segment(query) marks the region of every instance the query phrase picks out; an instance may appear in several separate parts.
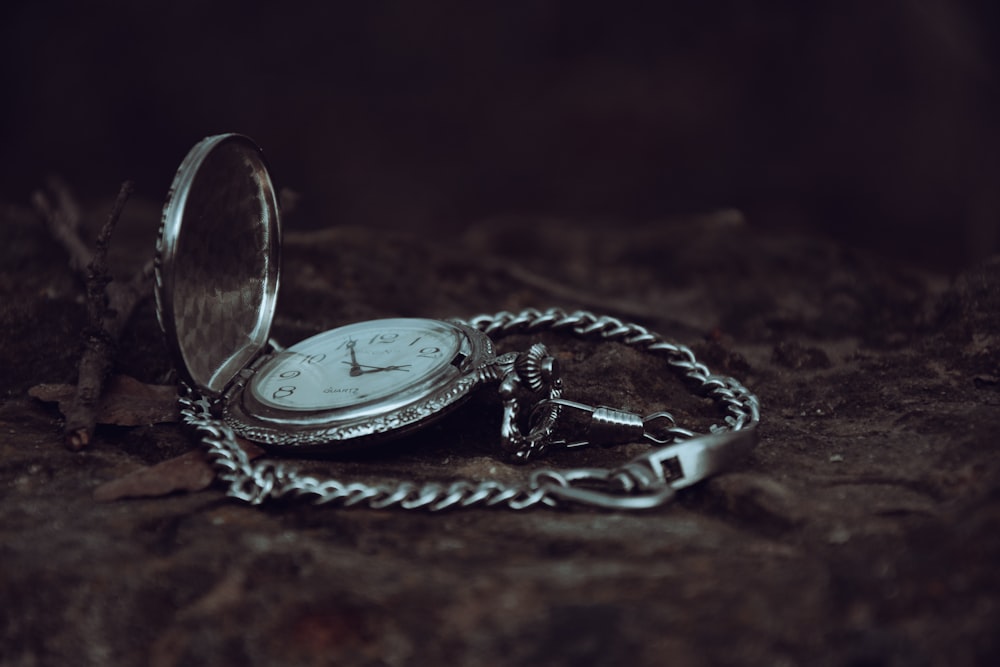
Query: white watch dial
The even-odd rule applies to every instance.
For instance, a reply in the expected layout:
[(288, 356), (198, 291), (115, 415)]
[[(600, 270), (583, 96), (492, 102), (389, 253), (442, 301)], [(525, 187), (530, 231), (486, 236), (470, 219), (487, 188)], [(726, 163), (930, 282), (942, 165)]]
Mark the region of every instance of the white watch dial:
[(386, 407), (382, 404), (404, 402), (425, 385), (458, 373), (457, 364), (462, 360), (462, 341), (456, 328), (444, 322), (420, 319), (388, 319), (357, 323), (322, 333), (299, 343), (274, 356), (257, 371), (250, 382), (249, 390), (253, 398), (267, 408), (283, 411), (306, 412), (355, 408), (371, 404), (380, 410)]

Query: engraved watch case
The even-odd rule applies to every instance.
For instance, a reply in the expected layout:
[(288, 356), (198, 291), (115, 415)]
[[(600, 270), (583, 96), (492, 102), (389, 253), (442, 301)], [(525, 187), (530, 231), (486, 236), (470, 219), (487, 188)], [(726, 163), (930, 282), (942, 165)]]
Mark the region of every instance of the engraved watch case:
[(155, 291), (157, 315), (180, 378), (187, 387), (212, 401), (213, 408), (239, 435), (273, 449), (293, 450), (295, 454), (345, 451), (406, 433), (429, 423), (459, 405), (482, 382), (498, 379), (493, 342), (482, 332), (458, 322), (412, 318), (402, 318), (353, 323), (312, 337), (278, 352), (268, 344), (279, 282), (281, 225), (275, 192), (261, 150), (246, 136), (229, 134), (207, 137), (192, 148), (177, 171), (165, 205), (157, 246)]

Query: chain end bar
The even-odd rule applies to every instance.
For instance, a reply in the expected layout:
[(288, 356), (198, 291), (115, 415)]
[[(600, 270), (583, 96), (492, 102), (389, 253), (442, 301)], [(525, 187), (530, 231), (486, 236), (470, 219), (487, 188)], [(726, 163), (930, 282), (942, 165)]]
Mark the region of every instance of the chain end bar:
[(724, 431), (695, 437), (679, 443), (656, 449), (633, 459), (611, 474), (627, 489), (651, 490), (667, 485), (675, 491), (688, 487), (709, 477), (731, 468), (754, 448), (758, 438), (755, 425), (735, 431)]

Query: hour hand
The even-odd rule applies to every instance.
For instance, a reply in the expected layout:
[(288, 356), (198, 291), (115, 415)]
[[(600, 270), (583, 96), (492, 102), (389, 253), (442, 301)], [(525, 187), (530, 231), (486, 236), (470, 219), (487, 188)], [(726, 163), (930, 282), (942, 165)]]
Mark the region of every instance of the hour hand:
[(352, 340), (348, 342), (347, 347), (350, 353), (351, 361), (349, 362), (346, 361), (342, 362), (351, 366), (350, 374), (353, 378), (364, 373), (360, 365), (357, 360), (355, 349), (356, 341)]

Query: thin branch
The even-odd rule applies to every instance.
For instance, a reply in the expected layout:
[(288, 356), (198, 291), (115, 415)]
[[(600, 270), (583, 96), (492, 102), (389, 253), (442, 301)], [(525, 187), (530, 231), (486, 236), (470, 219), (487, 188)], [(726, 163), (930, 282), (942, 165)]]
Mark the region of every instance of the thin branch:
[(32, 196), (36, 207), (46, 220), (51, 234), (62, 244), (70, 256), (70, 266), (86, 280), (88, 323), (83, 333), (84, 347), (79, 366), (76, 396), (66, 411), (64, 431), (67, 446), (76, 452), (89, 444), (96, 426), (96, 416), (105, 381), (110, 371), (120, 335), (136, 306), (146, 296), (149, 279), (152, 273), (152, 262), (148, 263), (127, 282), (113, 282), (108, 263), (108, 252), (112, 236), (127, 201), (133, 190), (133, 183), (127, 180), (122, 185), (106, 221), (97, 237), (94, 252), (89, 250), (79, 236), (79, 208), (64, 186), (51, 186), (56, 200), (54, 204), (43, 192), (37, 192)]

